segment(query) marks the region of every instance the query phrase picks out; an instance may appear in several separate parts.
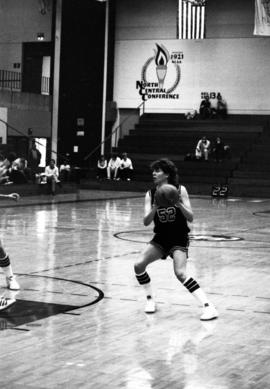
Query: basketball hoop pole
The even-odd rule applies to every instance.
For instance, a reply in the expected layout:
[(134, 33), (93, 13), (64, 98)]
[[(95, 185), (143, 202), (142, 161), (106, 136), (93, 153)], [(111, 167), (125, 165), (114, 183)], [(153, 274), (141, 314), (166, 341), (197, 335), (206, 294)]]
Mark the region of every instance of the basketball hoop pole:
[(103, 90), (102, 111), (102, 119), (101, 138), (101, 155), (104, 155), (105, 144), (105, 138), (106, 116), (106, 106), (107, 84), (107, 71), (108, 49), (108, 40), (109, 18), (109, 0), (105, 1), (106, 6), (105, 15), (105, 27), (104, 48), (104, 56), (103, 77)]

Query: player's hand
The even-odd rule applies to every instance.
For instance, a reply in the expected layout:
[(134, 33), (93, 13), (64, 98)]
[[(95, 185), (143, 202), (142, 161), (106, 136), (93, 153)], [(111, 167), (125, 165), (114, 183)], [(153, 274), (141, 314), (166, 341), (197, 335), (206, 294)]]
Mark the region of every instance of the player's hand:
[(18, 201), (20, 199), (20, 195), (17, 193), (13, 193), (9, 194), (9, 197), (15, 201)]
[(178, 206), (183, 205), (183, 202), (181, 196), (180, 196), (178, 201), (175, 205), (177, 206), (175, 207), (180, 207)]
[(156, 196), (154, 196), (152, 207), (153, 208), (157, 209), (158, 207), (158, 205), (156, 201)]

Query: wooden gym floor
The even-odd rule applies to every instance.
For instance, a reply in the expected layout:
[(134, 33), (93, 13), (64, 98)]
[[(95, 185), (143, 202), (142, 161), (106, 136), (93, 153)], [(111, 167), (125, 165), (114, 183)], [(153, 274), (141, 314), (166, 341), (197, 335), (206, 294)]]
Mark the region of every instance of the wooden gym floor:
[[(23, 200), (19, 206), (1, 204), (0, 233), (22, 290), (16, 294), (6, 290), (4, 276), (0, 273), (0, 292), (7, 296), (16, 295), (17, 303), (0, 314), (0, 354), (1, 360), (0, 389), (27, 389), (81, 388), (90, 389), (265, 389), (270, 388), (270, 288), (269, 257), (270, 199), (240, 199), (214, 200), (209, 197), (191, 197), (195, 218), (191, 234), (188, 268), (208, 294), (219, 310), (220, 318), (205, 324), (199, 320), (200, 308), (195, 300), (180, 284), (174, 276), (170, 259), (152, 264), (149, 268), (158, 303), (158, 311), (153, 315), (144, 314), (144, 296), (134, 277), (133, 263), (141, 254), (152, 233), (152, 226), (145, 228), (142, 223), (143, 196), (139, 194), (92, 193), (92, 201), (82, 195), (82, 202), (60, 202), (56, 199), (42, 202), (36, 199)], [(100, 196), (104, 200), (96, 201)]]

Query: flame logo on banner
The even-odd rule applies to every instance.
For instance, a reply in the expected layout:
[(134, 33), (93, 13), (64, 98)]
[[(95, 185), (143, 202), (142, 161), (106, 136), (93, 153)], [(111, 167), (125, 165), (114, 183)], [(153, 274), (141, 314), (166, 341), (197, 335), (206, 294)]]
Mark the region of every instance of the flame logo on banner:
[(164, 86), (164, 81), (166, 76), (167, 70), (167, 64), (169, 60), (170, 56), (165, 47), (163, 47), (160, 45), (156, 44), (157, 48), (156, 57), (155, 55), (156, 71), (159, 84), (159, 88), (161, 88), (161, 90)]
[(183, 52), (177, 51), (170, 53), (164, 45), (156, 43), (156, 47), (153, 49), (154, 55), (147, 59), (142, 68), (141, 75), (141, 80), (136, 80), (136, 89), (138, 89), (143, 101), (158, 99), (174, 100), (179, 98), (179, 93), (173, 93), (179, 84), (181, 77), (181, 72), (180, 65), (184, 57)]
[(165, 47), (161, 47), (160, 45), (156, 44), (158, 50), (157, 50), (155, 58), (155, 62), (157, 66), (163, 65), (163, 66), (167, 65), (168, 62), (170, 57), (168, 52), (167, 51)]

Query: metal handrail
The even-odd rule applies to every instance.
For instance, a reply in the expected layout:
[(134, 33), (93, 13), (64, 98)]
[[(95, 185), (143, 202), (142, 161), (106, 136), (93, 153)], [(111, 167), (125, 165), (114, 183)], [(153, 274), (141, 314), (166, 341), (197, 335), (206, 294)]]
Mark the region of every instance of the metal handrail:
[[(5, 125), (17, 133), (28, 139), (32, 139), (34, 137), (31, 135), (25, 134), (25, 133), (12, 126), (7, 122), (0, 118), (0, 122), (4, 123)], [(55, 157), (60, 157), (66, 160), (67, 159), (69, 159), (65, 156), (60, 154), (56, 151), (55, 150), (51, 150), (49, 151), (57, 156)], [(35, 143), (43, 147), (45, 146), (39, 142), (36, 140), (35, 139)]]
[[(123, 120), (111, 133), (92, 150), (91, 151), (89, 154), (84, 157), (84, 161), (87, 161), (101, 146), (101, 145), (105, 144), (106, 141), (113, 137), (113, 135), (117, 133), (121, 128), (121, 127), (130, 117), (130, 115), (123, 119)], [(145, 113), (145, 101), (139, 104), (139, 105), (136, 109), (140, 110), (140, 116)], [(142, 111), (141, 109), (142, 107)]]
[(21, 88), (21, 73), (19, 72), (9, 71), (0, 69), (0, 88), (8, 89), (13, 90), (13, 89), (18, 90), (22, 89)]
[[(22, 87), (22, 73), (18, 72), (0, 69), (0, 89), (6, 89), (10, 90), (21, 91)], [(49, 94), (50, 92), (50, 77), (46, 77), (42, 76), (40, 80), (41, 91), (40, 89), (41, 94)]]
[[(84, 157), (84, 161), (88, 160), (101, 146), (103, 144), (115, 134), (121, 127), (131, 116), (131, 114), (124, 119), (123, 120), (110, 134), (92, 150), (91, 151), (88, 155)], [(26, 138), (31, 139), (33, 135), (29, 135), (14, 127), (4, 120), (0, 118), (0, 122), (4, 123), (7, 127)], [(145, 101), (142, 101), (136, 109), (139, 110), (139, 115), (142, 116), (145, 112)], [(51, 152), (57, 156), (62, 157), (66, 159), (67, 157), (60, 154), (56, 151), (55, 150), (51, 150)], [(37, 141), (36, 142), (36, 143), (42, 146), (44, 146), (42, 144)]]

